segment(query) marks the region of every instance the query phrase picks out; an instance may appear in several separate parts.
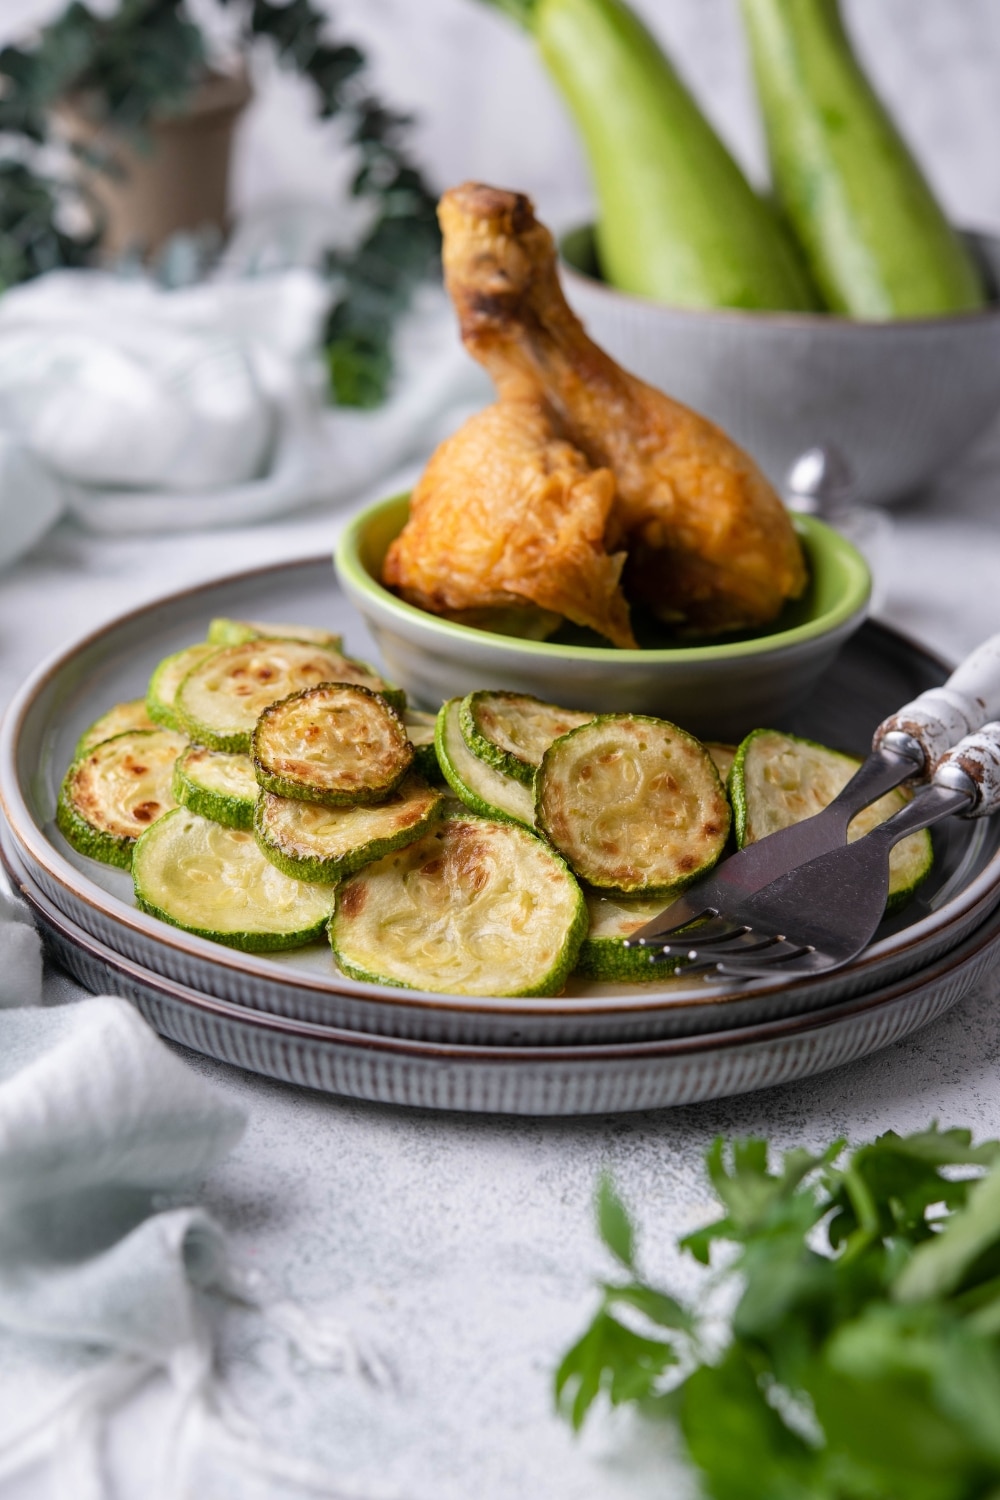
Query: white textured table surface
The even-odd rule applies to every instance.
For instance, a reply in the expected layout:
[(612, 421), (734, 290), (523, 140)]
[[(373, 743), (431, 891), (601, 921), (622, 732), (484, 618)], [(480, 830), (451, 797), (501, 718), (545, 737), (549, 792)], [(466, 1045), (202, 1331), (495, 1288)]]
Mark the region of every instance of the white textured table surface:
[[(487, 1500), (626, 1500), (693, 1493), (659, 1433), (643, 1432), (628, 1417), (598, 1422), (577, 1442), (551, 1412), (551, 1369), (589, 1312), (593, 1277), (607, 1269), (592, 1230), (591, 1198), (597, 1172), (608, 1165), (641, 1219), (646, 1262), (682, 1285), (693, 1275), (669, 1250), (676, 1235), (704, 1218), (709, 1200), (701, 1176), (701, 1153), (716, 1133), (765, 1133), (782, 1147), (920, 1126), (933, 1118), (1000, 1134), (1000, 978), (996, 975), (942, 1021), (865, 1062), (773, 1091), (676, 1111), (573, 1122), (518, 1121), (395, 1112), (293, 1089), (196, 1058), (193, 1065), (244, 1106), (250, 1122), (242, 1144), (205, 1185), (203, 1200), (230, 1231), (236, 1250), (306, 1308), (340, 1317), (382, 1354), (393, 1380), (380, 1389), (349, 1373), (308, 1370), (250, 1315), (227, 1314), (222, 1332), (227, 1384), (270, 1446), (320, 1463), (348, 1494), (395, 1494), (410, 1500)], [(217, 573), (329, 548), (342, 517), (315, 513), (277, 527), (109, 544), (64, 526), (0, 582), (0, 702), (5, 700), (36, 662), (67, 639), (152, 596)], [(954, 658), (1000, 626), (1000, 428), (942, 483), (895, 512), (882, 615), (895, 625)], [(153, 1442), (164, 1394), (152, 1386), (116, 1420), (110, 1460), (122, 1500), (146, 1500), (159, 1459)], [(63, 1377), (40, 1346), (0, 1337), (0, 1429), (20, 1424)], [(255, 1500), (291, 1494), (221, 1460), (192, 1494)], [(0, 1488), (3, 1498), (48, 1496), (50, 1476), (43, 1466)], [(52, 998), (69, 984), (53, 975)]]

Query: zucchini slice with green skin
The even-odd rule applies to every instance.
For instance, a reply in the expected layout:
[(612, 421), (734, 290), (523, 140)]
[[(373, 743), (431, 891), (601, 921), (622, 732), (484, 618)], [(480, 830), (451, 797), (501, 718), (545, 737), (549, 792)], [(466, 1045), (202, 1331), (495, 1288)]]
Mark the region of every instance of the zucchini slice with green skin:
[(531, 786), (545, 751), (554, 739), (592, 720), (595, 714), (564, 709), (527, 694), (512, 692), (482, 690), (469, 693), (461, 704), (460, 724), (466, 743), (473, 754), (506, 775)]
[(414, 768), (432, 785), (445, 785), (435, 746), (436, 715), (407, 707), (402, 716), (407, 734), (415, 750)]
[(262, 855), (251, 832), (224, 827), (185, 808), (177, 808), (148, 830), (136, 844), (131, 865), (139, 909), (182, 929), (244, 951), (274, 951), (306, 945), (322, 936), (333, 906), (334, 892), (330, 886), (301, 882), (285, 875)]
[(473, 811), (486, 817), (517, 822), (531, 828), (535, 825), (532, 792), (521, 783), (507, 776), (474, 755), (467, 745), (461, 730), (460, 717), (462, 699), (457, 697), (443, 705), (438, 715), (435, 740), (438, 761), (446, 781), (463, 803)]
[(409, 774), (390, 797), (374, 806), (331, 807), (262, 792), (254, 816), (255, 837), (263, 855), (285, 874), (300, 880), (332, 883), (416, 839), (445, 812), (446, 798), (415, 774)]
[(170, 730), (131, 730), (101, 742), (71, 764), (63, 780), (57, 803), (56, 822), (63, 835), (80, 853), (112, 865), (129, 869), (137, 839), (149, 826), (177, 805), (172, 790), (173, 764), (188, 742)]
[(294, 694), (266, 708), (259, 717), (252, 738), (252, 755), (258, 784), (279, 796), (300, 799), (332, 807), (383, 802), (411, 768), (415, 752), (399, 715), (380, 694), (362, 686), (330, 683)]
[(154, 670), (148, 686), (146, 698), (146, 709), (154, 724), (180, 732), (181, 727), (176, 708), (177, 693), (183, 679), (192, 668), (214, 653), (218, 648), (205, 642), (201, 642), (174, 653), (162, 660)]
[(626, 940), (643, 925), (657, 916), (668, 903), (662, 898), (633, 898), (615, 897), (587, 890), (585, 896), (588, 911), (589, 927), (577, 960), (576, 972), (596, 980), (616, 982), (652, 982), (670, 976), (681, 960), (670, 958), (651, 961), (649, 950), (625, 946)]
[(248, 753), (257, 720), (266, 707), (295, 693), (327, 683), (359, 684), (380, 693), (399, 707), (405, 706), (405, 696), (388, 686), (371, 668), (329, 649), (297, 641), (261, 639), (212, 650), (212, 654), (196, 664), (181, 681), (176, 700), (176, 711), (191, 740), (215, 749)]
[(96, 720), (81, 734), (74, 751), (74, 760), (82, 756), (99, 743), (130, 730), (152, 730), (158, 726), (149, 716), (144, 697), (115, 705)]
[[(817, 743), (773, 730), (761, 729), (752, 732), (739, 746), (729, 782), (739, 848), (823, 810), (845, 786), (861, 763), (859, 759)], [(889, 860), (890, 875), (887, 911), (893, 911), (904, 904), (930, 872), (934, 858), (930, 829), (908, 835), (893, 848)], [(848, 842), (856, 840), (905, 805), (911, 794), (898, 787), (855, 816), (848, 828)]]
[(575, 962), (587, 925), (586, 907), (579, 886), (564, 861), (536, 835), (514, 823), (463, 815), (445, 818), (415, 842), (367, 866), (339, 886), (329, 934), (336, 960), (344, 972), (360, 980), (461, 995), (548, 995), (558, 993)]
[(735, 760), (738, 746), (732, 744), (710, 741), (705, 741), (703, 746), (708, 752), (714, 763), (724, 786), (726, 785), (733, 764)]
[(536, 817), (538, 825), (581, 878), (594, 887), (624, 894), (664, 895), (679, 890), (712, 867), (723, 849), (730, 825), (730, 808), (714, 764), (701, 742), (668, 721), (641, 715), (603, 715), (559, 738), (546, 751), (535, 782)]
[(327, 647), (339, 652), (342, 646), (342, 637), (319, 627), (301, 625), (238, 620), (225, 617), (216, 617), (210, 623), (206, 638), (208, 642), (220, 646), (235, 645), (258, 639), (289, 639)]
[(252, 759), (244, 754), (212, 750), (202, 746), (190, 746), (176, 761), (173, 776), (173, 794), (177, 802), (204, 817), (232, 828), (252, 829), (254, 812), (259, 793)]

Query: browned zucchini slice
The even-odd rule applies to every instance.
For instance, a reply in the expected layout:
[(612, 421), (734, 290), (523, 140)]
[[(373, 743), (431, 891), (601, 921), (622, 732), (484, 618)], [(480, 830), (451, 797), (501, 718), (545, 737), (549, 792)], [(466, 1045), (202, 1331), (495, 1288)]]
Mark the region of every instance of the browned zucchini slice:
[(268, 707), (261, 715), (252, 735), (252, 752), (257, 782), (277, 795), (335, 806), (378, 803), (390, 794), (410, 769), (415, 752), (400, 717), (381, 695), (361, 686), (328, 684), (298, 693)]

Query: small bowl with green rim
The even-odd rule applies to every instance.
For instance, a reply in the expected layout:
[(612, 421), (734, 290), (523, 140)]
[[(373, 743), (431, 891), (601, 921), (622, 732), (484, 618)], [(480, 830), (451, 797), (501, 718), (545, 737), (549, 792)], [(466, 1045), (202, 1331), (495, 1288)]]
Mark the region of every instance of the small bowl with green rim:
[(342, 588), (366, 622), (378, 646), (387, 676), (405, 689), (414, 706), (435, 709), (448, 698), (482, 688), (526, 692), (563, 706), (599, 712), (641, 712), (668, 718), (706, 739), (736, 740), (755, 727), (775, 725), (804, 699), (843, 643), (864, 621), (870, 594), (871, 576), (862, 555), (839, 533), (811, 516), (793, 516), (807, 559), (810, 581), (803, 598), (789, 602), (776, 620), (763, 630), (699, 643), (673, 642), (650, 621), (633, 621), (643, 649), (623, 650), (601, 643), (600, 638), (568, 626), (546, 641), (528, 640), (451, 622), (405, 602), (379, 582), (385, 554), (408, 517), (409, 497), (405, 493), (378, 502), (360, 512), (344, 530), (336, 548), (335, 567)]

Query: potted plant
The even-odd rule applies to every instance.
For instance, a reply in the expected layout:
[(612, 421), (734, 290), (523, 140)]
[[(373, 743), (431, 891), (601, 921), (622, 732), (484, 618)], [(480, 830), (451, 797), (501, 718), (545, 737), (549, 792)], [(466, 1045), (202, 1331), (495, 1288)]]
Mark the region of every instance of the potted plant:
[[(328, 38), (328, 18), (308, 0), (217, 0), (226, 25), (228, 67), (220, 66), (208, 38), (184, 0), (123, 0), (111, 15), (97, 14), (80, 0), (75, 0), (28, 44), (0, 49), (0, 135), (7, 143), (7, 161), (0, 161), (0, 187), (16, 189), (14, 202), (0, 209), (0, 287), (59, 264), (80, 264), (98, 248), (106, 259), (131, 251), (153, 254), (175, 231), (227, 226), (226, 182), (233, 126), (250, 96), (249, 59), (255, 46), (269, 47), (282, 66), (294, 68), (313, 84), (320, 118), (342, 116), (359, 160), (351, 191), (370, 204), (369, 232), (353, 251), (330, 256), (328, 268), (337, 286), (327, 331), (332, 393), (341, 404), (373, 405), (383, 398), (390, 370), (390, 331), (416, 283), (436, 264), (439, 246), (433, 195), (404, 147), (408, 118), (383, 105), (367, 85), (365, 56), (357, 46)], [(61, 141), (79, 164), (75, 180), (52, 184), (35, 167)], [(88, 227), (80, 231), (80, 204), (86, 202)]]

